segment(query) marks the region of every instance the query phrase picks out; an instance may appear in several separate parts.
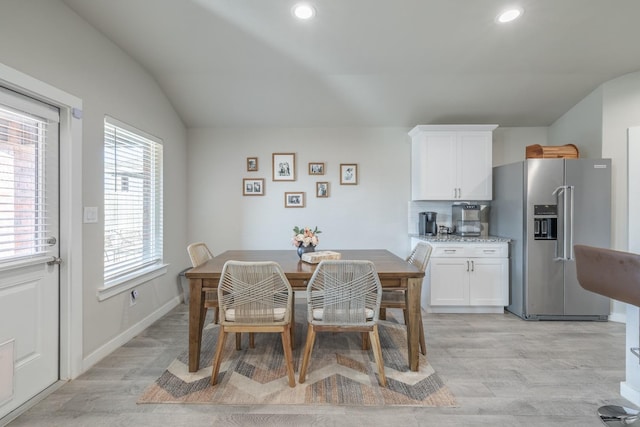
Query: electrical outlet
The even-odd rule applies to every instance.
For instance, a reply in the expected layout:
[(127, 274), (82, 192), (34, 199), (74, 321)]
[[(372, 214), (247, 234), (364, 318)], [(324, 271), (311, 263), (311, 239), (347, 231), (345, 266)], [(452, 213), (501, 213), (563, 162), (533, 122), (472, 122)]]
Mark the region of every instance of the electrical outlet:
[(136, 301), (138, 297), (138, 291), (135, 289), (130, 292), (130, 306), (132, 306), (136, 304)]

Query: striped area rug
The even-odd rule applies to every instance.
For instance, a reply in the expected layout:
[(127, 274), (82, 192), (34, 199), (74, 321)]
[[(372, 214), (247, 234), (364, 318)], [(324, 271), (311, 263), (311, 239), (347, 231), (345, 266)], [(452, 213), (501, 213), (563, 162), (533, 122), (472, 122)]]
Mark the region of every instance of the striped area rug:
[(173, 361), (163, 374), (143, 392), (137, 403), (179, 403), (253, 405), (276, 404), (380, 406), (388, 405), (441, 407), (457, 405), (455, 398), (424, 357), (420, 353), (420, 370), (414, 373), (408, 369), (405, 326), (395, 321), (388, 309), (387, 321), (380, 321), (379, 328), (388, 387), (379, 387), (375, 362), (371, 351), (361, 351), (361, 336), (356, 333), (321, 333), (317, 335), (305, 383), (297, 383), (307, 325), (299, 315), (305, 311), (301, 308), (297, 311), (296, 346), (293, 352), (296, 376), (296, 388), (288, 387), (280, 334), (255, 334), (256, 345), (252, 350), (248, 345), (248, 334), (243, 334), (243, 345), (240, 351), (235, 350), (235, 340), (232, 335), (227, 338), (218, 385), (212, 387), (210, 383), (212, 357), (214, 353), (218, 334), (218, 325), (209, 324), (204, 330), (200, 363), (201, 369), (193, 373), (188, 373), (188, 355), (187, 350)]

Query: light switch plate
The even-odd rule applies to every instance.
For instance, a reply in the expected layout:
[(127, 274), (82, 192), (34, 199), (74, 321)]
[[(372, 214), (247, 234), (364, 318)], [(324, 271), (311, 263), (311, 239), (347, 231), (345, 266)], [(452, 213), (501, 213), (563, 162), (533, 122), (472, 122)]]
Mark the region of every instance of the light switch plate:
[(84, 207), (84, 223), (97, 223), (98, 221), (98, 208), (96, 207)]

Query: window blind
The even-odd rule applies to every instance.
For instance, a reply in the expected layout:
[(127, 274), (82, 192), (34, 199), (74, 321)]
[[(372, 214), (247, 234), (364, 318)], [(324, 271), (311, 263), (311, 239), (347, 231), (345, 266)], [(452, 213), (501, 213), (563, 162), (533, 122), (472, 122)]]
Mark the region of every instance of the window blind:
[(51, 227), (51, 216), (57, 207), (57, 201), (49, 200), (47, 196), (45, 173), (45, 151), (47, 147), (47, 132), (57, 132), (58, 110), (37, 104), (32, 100), (0, 88), (0, 263), (38, 256), (48, 255), (51, 246), (47, 241)]
[(163, 255), (162, 174), (162, 161), (163, 147), (159, 140), (107, 116), (105, 120), (104, 151), (104, 277), (106, 286), (123, 278), (127, 278), (139, 271), (162, 262)]

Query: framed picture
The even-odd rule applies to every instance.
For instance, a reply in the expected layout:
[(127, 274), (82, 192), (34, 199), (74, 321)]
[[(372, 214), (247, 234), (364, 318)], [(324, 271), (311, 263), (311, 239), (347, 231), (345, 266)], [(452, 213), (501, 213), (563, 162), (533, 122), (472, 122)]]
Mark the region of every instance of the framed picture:
[(325, 197), (329, 197), (329, 182), (316, 182), (316, 197), (323, 198)]
[(305, 207), (305, 192), (285, 192), (285, 199), (284, 203), (286, 208), (301, 208)]
[(324, 171), (325, 167), (324, 163), (309, 163), (309, 175), (324, 175)]
[(252, 172), (258, 171), (258, 158), (256, 157), (247, 157), (247, 171)]
[(295, 153), (273, 153), (272, 157), (272, 161), (273, 181), (295, 181)]
[(340, 185), (358, 185), (358, 177), (357, 164), (340, 164)]
[(253, 179), (243, 178), (243, 196), (262, 196), (265, 194), (264, 189), (264, 178), (257, 179)]

